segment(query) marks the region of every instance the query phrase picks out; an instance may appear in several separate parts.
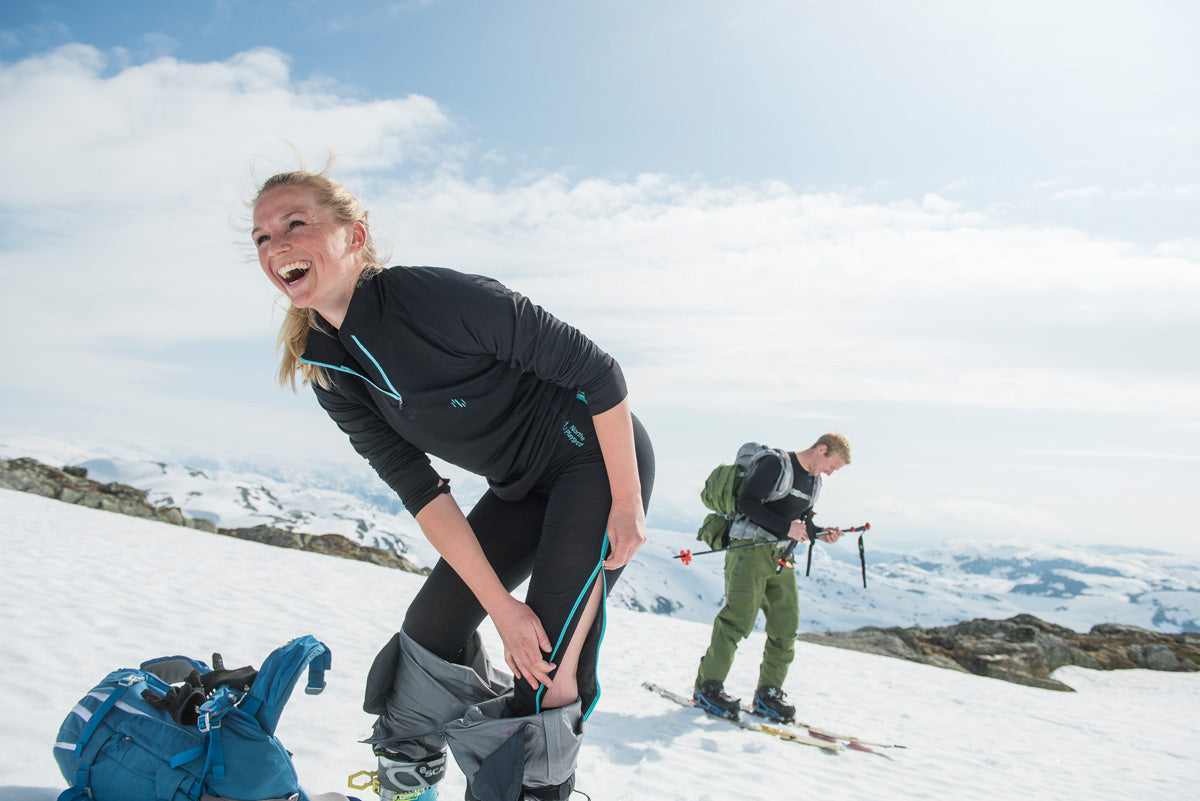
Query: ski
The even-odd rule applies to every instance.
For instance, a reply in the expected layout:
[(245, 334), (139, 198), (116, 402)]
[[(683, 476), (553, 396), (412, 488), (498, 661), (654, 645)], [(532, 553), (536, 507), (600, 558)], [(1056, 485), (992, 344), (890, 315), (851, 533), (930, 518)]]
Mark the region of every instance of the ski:
[[(771, 725), (778, 726), (787, 729), (793, 729), (805, 732), (810, 736), (834, 742), (840, 742), (851, 749), (875, 753), (870, 748), (903, 749), (907, 747), (900, 744), (875, 742), (863, 739), (853, 735), (835, 733), (811, 724), (802, 722), (782, 723), (773, 721)], [(762, 717), (755, 712), (752, 706), (743, 705), (742, 709), (744, 713)]]
[[(819, 748), (828, 751), (844, 751), (844, 746), (838, 742), (807, 735), (778, 726), (715, 716), (702, 712), (707, 717), (717, 720), (721, 720), (743, 729), (767, 734), (788, 742)], [(643, 682), (642, 687), (666, 699), (688, 708), (697, 709), (692, 699), (650, 682)]]

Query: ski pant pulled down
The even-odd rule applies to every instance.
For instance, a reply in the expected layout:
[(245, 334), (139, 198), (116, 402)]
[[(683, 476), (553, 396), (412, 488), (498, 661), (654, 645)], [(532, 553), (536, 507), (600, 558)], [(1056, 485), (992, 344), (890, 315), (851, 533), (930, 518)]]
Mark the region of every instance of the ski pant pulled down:
[[(524, 787), (553, 787), (571, 780), (581, 743), (583, 720), (579, 703), (526, 716), (508, 717), (514, 707), (512, 677), (494, 670), (476, 632), (469, 640), (460, 664), (450, 663), (427, 650), (403, 632), (398, 632), (378, 654), (368, 674), (364, 710), (378, 716), (367, 742), (388, 755), (390, 761), (404, 760), (413, 765), (433, 765), (448, 743), (467, 780), (469, 794), (480, 801), (517, 801)], [(422, 790), (420, 774), (411, 772), (407, 789)], [(430, 770), (423, 786), (435, 784), (445, 773)]]

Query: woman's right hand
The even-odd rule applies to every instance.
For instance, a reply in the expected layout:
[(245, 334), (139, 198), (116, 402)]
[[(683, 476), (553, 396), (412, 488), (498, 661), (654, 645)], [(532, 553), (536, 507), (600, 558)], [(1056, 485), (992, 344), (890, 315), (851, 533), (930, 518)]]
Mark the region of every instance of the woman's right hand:
[(552, 681), (548, 674), (556, 667), (543, 656), (553, 647), (539, 619), (530, 607), (510, 596), (501, 609), (491, 612), (491, 618), (503, 642), (506, 662), (516, 679), (527, 681), (535, 691), (539, 685), (552, 686)]

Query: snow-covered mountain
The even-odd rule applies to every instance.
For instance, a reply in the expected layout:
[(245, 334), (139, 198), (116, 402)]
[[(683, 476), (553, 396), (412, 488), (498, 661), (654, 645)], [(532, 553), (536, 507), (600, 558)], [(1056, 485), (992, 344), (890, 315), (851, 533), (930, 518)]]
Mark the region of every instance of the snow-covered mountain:
[[(1119, 622), (1165, 632), (1200, 631), (1200, 563), (1183, 557), (1144, 549), (1080, 548), (1029, 542), (957, 541), (900, 554), (876, 549), (883, 524), (865, 535), (868, 587), (864, 589), (856, 544), (851, 535), (834, 545), (816, 545), (810, 575), (804, 576), (806, 553), (798, 547), (796, 556), (802, 608), (801, 630), (845, 631), (864, 626), (940, 626), (978, 617), (1005, 618), (1023, 612), (1084, 632), (1098, 622)], [(338, 533), (363, 544), (390, 549), (426, 567), (437, 555), (392, 494), (366, 469), (357, 474), (346, 470), (265, 471), (208, 464), (199, 468), (125, 455), (119, 457), (93, 454), (74, 459), (97, 481), (116, 481), (147, 490), (152, 503), (179, 506), (189, 517), (205, 517), (227, 528), (265, 524), (315, 534)], [(701, 622), (710, 622), (723, 600), (722, 555), (697, 556), (686, 566), (677, 556), (683, 549), (704, 550), (692, 531), (650, 530), (650, 539), (612, 592), (616, 605)], [(33, 453), (0, 443), (0, 455), (10, 458), (24, 454), (62, 465), (81, 454), (43, 443)], [(447, 467), (460, 502), (466, 503), (483, 492), (482, 480)]]
[[(222, 528), (241, 528), (264, 524), (287, 530), (318, 534), (339, 533), (361, 544), (394, 551), (423, 566), (436, 562), (437, 554), (422, 536), (415, 521), (379, 480), (358, 480), (348, 473), (316, 474), (287, 479), (254, 471), (213, 466), (199, 468), (141, 459), (94, 457), (77, 463), (88, 470), (88, 477), (98, 482), (120, 482), (148, 491), (148, 500), (155, 505), (178, 506), (187, 517), (209, 519)], [(317, 480), (319, 475), (337, 479), (337, 485), (316, 486), (306, 482)]]
[[(1022, 612), (1083, 632), (1098, 622), (1118, 622), (1166, 632), (1200, 631), (1200, 564), (1176, 555), (1132, 550), (1115, 553), (1094, 549), (1016, 542), (953, 541), (939, 547), (919, 549), (906, 554), (872, 553), (867, 533), (867, 586), (864, 590), (855, 542), (849, 537), (834, 545), (816, 544), (810, 574), (805, 577), (806, 554), (798, 547), (796, 557), (801, 600), (801, 630), (847, 631), (864, 626), (940, 626), (980, 617), (1006, 618)], [(637, 565), (614, 591), (626, 607), (672, 614), (692, 620), (711, 620), (723, 597), (721, 555), (697, 556), (689, 567), (672, 558), (679, 548), (698, 546), (686, 533), (654, 532), (669, 544), (653, 541), (639, 554)]]

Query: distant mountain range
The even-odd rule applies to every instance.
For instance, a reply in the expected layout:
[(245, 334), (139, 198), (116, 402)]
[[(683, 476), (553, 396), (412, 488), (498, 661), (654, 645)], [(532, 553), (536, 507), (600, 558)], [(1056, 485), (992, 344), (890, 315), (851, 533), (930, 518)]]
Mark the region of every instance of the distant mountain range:
[[(868, 588), (863, 588), (857, 549), (851, 535), (834, 545), (817, 544), (809, 577), (805, 577), (805, 549), (797, 547), (802, 631), (846, 631), (865, 626), (942, 626), (979, 617), (998, 619), (1024, 613), (1082, 632), (1099, 622), (1125, 623), (1163, 632), (1200, 632), (1200, 561), (1144, 549), (1061, 547), (1029, 542), (989, 542), (962, 540), (900, 554), (876, 550), (870, 531), (865, 535)], [(411, 517), (374, 477), (331, 473), (269, 476), (251, 469), (198, 468), (144, 459), (95, 457), (77, 461), (93, 480), (122, 482), (148, 491), (150, 502), (180, 507), (186, 516), (206, 518), (228, 529), (262, 524), (314, 534), (338, 533), (363, 544), (392, 550), (425, 567), (438, 558)], [(613, 602), (627, 608), (707, 623), (723, 602), (722, 554), (697, 556), (686, 566), (677, 556), (682, 549), (704, 550), (691, 531), (650, 530), (650, 540), (613, 590)], [(478, 497), (484, 484), (473, 476), (453, 476), (460, 501)], [(54, 454), (18, 454), (8, 445), (9, 457), (24, 455), (53, 460)]]

